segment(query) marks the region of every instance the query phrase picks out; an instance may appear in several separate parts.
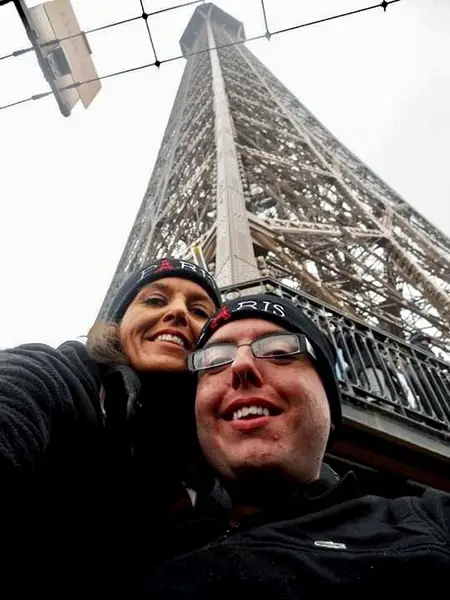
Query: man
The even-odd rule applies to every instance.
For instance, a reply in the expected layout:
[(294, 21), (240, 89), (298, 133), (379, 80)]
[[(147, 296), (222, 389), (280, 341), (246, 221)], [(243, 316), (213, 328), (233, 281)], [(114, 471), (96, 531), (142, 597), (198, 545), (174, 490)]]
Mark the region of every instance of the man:
[(234, 596), (252, 599), (293, 599), (324, 598), (331, 592), (342, 593), (346, 600), (369, 594), (373, 597), (396, 597), (400, 589), (404, 598), (428, 591), (430, 585), (448, 587), (448, 570), (450, 566), (450, 501), (448, 495), (429, 489), (422, 498), (387, 499), (373, 496), (359, 497), (355, 476), (348, 474), (341, 479), (322, 463), (330, 435), (340, 422), (340, 395), (334, 372), (334, 356), (326, 338), (305, 314), (288, 300), (265, 294), (229, 302), (207, 324), (189, 361), (191, 369), (199, 374), (196, 408), (198, 436), (203, 454), (230, 497), (230, 510), (221, 509), (213, 518), (197, 507), (197, 519), (184, 532), (184, 553), (160, 566), (141, 583), (142, 597), (163, 598), (229, 599)]

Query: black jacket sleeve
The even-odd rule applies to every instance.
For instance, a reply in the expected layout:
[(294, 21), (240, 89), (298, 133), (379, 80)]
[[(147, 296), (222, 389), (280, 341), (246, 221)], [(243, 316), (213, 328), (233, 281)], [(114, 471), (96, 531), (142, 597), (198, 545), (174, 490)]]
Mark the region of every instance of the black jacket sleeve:
[(450, 543), (450, 494), (430, 488), (426, 490), (421, 498), (416, 505), (416, 509), (426, 521), (432, 525), (442, 539)]
[(63, 423), (65, 427), (73, 421), (81, 432), (84, 423), (88, 427), (95, 426), (100, 418), (99, 393), (101, 382), (100, 372), (95, 362), (90, 359), (82, 343), (76, 342), (67, 342), (57, 349), (41, 344), (28, 344), (0, 352), (0, 480), (25, 476), (33, 476), (40, 465), (46, 461), (45, 457), (52, 440), (52, 436), (62, 439), (65, 435), (59, 430)]

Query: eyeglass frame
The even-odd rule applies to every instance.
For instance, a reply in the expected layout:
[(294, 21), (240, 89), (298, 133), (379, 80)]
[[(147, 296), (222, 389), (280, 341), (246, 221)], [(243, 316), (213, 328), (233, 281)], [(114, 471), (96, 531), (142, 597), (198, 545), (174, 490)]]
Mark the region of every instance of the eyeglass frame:
[[(281, 359), (304, 354), (308, 354), (312, 359), (317, 360), (317, 355), (310, 341), (306, 335), (302, 333), (290, 332), (289, 331), (283, 332), (272, 332), (265, 334), (246, 344), (236, 344), (232, 342), (216, 342), (194, 351), (188, 355), (188, 371), (197, 373), (220, 368), (232, 364), (236, 358), (239, 348), (244, 347), (249, 347), (254, 357), (258, 359)], [(282, 355), (261, 356), (257, 356), (254, 352), (252, 347), (254, 343), (269, 337), (276, 337), (279, 336), (294, 336), (300, 341), (300, 350)], [(236, 352), (232, 359), (217, 365), (214, 365), (201, 368), (194, 368), (193, 361), (196, 354), (215, 346), (231, 346), (235, 348)]]

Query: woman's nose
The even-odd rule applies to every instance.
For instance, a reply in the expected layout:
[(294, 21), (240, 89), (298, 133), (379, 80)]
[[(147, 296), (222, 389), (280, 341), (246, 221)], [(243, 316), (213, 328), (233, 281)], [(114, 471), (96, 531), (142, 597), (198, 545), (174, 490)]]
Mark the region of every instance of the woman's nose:
[(181, 299), (174, 299), (167, 305), (163, 320), (171, 322), (172, 321), (183, 324), (183, 325), (187, 325), (188, 309), (184, 300), (180, 298)]

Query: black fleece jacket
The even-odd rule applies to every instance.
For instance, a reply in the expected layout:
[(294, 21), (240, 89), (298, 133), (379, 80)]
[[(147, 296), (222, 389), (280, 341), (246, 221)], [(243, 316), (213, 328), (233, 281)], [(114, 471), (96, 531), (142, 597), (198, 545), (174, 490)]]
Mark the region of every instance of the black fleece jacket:
[[(448, 576), (450, 565), (450, 494), (428, 489), (422, 497), (386, 498), (360, 495), (355, 477), (350, 473), (344, 477), (313, 483), (291, 496), (282, 498), (262, 512), (246, 517), (237, 526), (228, 526), (227, 513), (210, 518), (200, 516), (190, 524), (189, 533), (179, 529), (167, 545), (174, 558), (147, 570), (138, 585), (138, 597), (142, 599), (163, 600), (227, 600), (231, 598), (245, 598), (263, 600), (305, 600), (331, 597), (358, 600), (365, 598), (424, 598), (428, 594), (448, 594)], [(178, 552), (173, 552), (179, 540)]]
[(56, 349), (40, 344), (28, 344), (0, 352), (0, 512), (3, 516), (0, 526), (0, 594), (4, 597), (16, 597), (32, 590), (35, 597), (40, 590), (48, 597), (55, 595), (105, 593), (107, 589), (117, 591), (129, 575), (136, 553), (166, 496), (178, 488), (193, 436), (193, 381), (185, 375), (139, 377), (131, 368), (124, 366), (108, 368), (93, 362), (80, 342), (67, 342)]
[(95, 434), (103, 428), (104, 422), (100, 405), (100, 390), (102, 383), (100, 368), (88, 355), (83, 345), (77, 342), (68, 342), (56, 349), (40, 344), (30, 344), (0, 352), (0, 481), (21, 478), (48, 477), (52, 468), (57, 468), (63, 457), (74, 463), (73, 456), (80, 452), (84, 455), (94, 440)]

